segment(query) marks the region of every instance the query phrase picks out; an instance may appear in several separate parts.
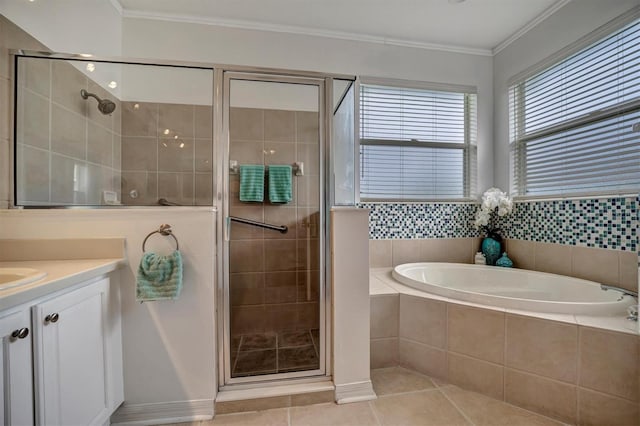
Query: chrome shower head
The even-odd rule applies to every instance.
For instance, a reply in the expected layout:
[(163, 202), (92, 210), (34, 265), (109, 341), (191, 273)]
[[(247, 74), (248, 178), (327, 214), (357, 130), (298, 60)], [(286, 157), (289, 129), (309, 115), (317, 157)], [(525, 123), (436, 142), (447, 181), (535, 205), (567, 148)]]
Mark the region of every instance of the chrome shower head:
[(92, 93), (88, 92), (84, 89), (81, 89), (80, 93), (82, 98), (86, 100), (89, 96), (95, 98), (98, 102), (98, 109), (102, 114), (107, 115), (112, 113), (116, 108), (116, 104), (108, 99), (101, 99), (96, 95)]

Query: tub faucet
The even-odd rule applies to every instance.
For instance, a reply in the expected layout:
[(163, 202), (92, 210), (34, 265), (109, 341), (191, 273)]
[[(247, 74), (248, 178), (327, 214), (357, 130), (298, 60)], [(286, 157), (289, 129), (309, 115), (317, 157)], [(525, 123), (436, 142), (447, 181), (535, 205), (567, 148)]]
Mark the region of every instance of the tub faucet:
[(637, 301), (638, 297), (638, 293), (633, 291), (618, 287), (609, 285), (601, 284), (601, 289), (605, 291), (610, 290), (615, 290), (620, 292), (624, 295), (628, 295), (634, 297)]

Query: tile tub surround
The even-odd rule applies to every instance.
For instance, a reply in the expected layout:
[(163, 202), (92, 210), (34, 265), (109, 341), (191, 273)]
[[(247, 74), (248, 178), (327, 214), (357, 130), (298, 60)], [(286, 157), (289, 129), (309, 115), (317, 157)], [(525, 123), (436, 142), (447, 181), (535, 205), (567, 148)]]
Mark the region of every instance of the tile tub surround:
[[(505, 248), (515, 267), (530, 270), (552, 273), (590, 280), (631, 290), (638, 291), (638, 274), (637, 253), (627, 251), (585, 247), (510, 239), (505, 239)], [(441, 262), (472, 263), (474, 254), (478, 251), (481, 243), (481, 238), (429, 238), (427, 239), (397, 239), (369, 240), (371, 267), (394, 267), (400, 264), (416, 262)]]
[[(556, 419), (573, 424), (626, 425), (637, 424), (639, 416), (640, 342), (636, 329), (620, 332), (584, 325), (586, 321), (579, 317), (550, 315), (532, 317), (523, 312), (495, 309), (472, 304), (456, 303), (448, 299), (422, 295), (397, 283), (393, 284), (381, 270), (373, 270), (373, 278), (379, 281), (371, 298), (371, 354), (372, 364), (379, 367), (399, 365)], [(397, 364), (382, 351), (397, 350)], [(387, 323), (398, 324), (397, 333), (390, 329)], [(386, 313), (387, 321), (372, 316)], [(397, 338), (397, 349), (392, 346)]]

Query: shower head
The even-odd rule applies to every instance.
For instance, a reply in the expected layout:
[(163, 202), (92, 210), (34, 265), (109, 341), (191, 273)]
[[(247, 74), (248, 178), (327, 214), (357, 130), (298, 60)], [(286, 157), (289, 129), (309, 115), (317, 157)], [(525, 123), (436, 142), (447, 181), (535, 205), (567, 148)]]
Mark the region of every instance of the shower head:
[(96, 95), (92, 93), (88, 92), (84, 89), (81, 89), (80, 93), (82, 98), (86, 100), (89, 96), (95, 98), (98, 102), (98, 108), (101, 113), (105, 115), (111, 114), (116, 108), (116, 104), (108, 99), (101, 99)]

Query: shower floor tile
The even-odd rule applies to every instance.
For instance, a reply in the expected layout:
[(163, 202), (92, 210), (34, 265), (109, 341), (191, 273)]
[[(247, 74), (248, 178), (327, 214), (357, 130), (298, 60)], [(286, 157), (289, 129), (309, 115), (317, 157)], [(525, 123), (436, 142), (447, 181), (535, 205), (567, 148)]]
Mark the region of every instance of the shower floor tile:
[(259, 333), (232, 336), (232, 348), (231, 355), (232, 377), (259, 375), (319, 369), (318, 330), (314, 330), (292, 330), (288, 331)]

